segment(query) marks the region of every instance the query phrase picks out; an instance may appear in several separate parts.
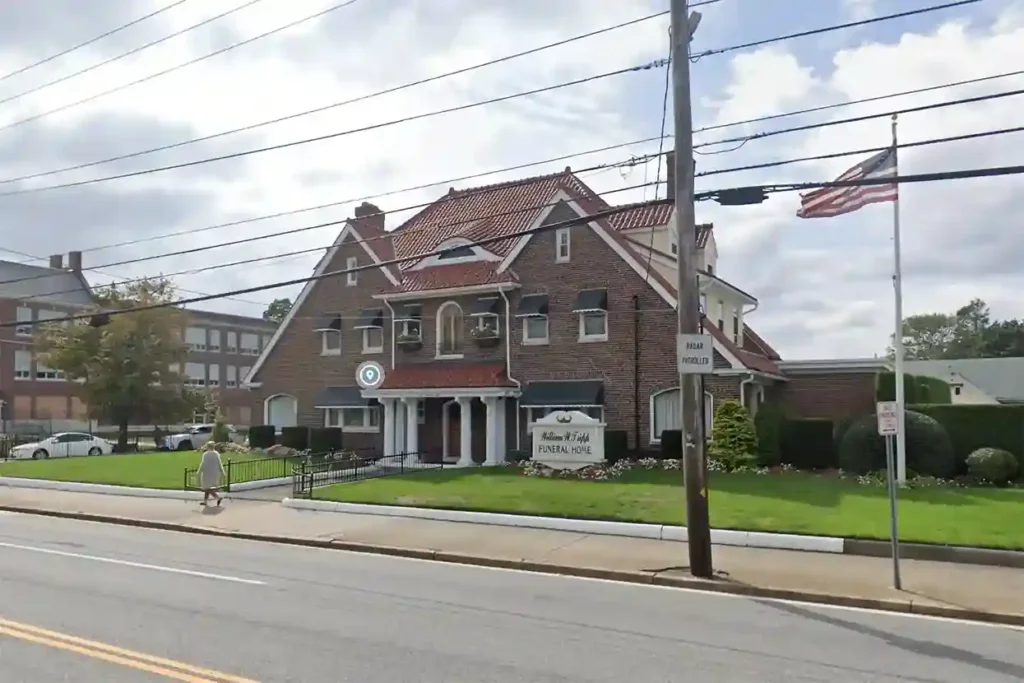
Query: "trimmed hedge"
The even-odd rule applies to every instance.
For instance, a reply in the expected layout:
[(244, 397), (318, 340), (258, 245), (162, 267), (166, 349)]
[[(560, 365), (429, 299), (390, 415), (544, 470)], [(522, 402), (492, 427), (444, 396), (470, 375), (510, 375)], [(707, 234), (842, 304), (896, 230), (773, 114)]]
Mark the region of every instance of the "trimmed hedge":
[(276, 428), (272, 425), (255, 425), (249, 427), (248, 434), (250, 448), (268, 448), (275, 445), (276, 433)]
[(786, 419), (782, 426), (781, 441), (782, 462), (802, 470), (824, 470), (837, 468), (838, 463), (834, 437), (834, 425), (831, 420), (823, 419), (799, 418), (800, 419)]
[(786, 419), (784, 415), (774, 406), (766, 405), (761, 407), (754, 419), (754, 423), (758, 444), (758, 450), (757, 465), (763, 467), (773, 467), (779, 465), (782, 461), (783, 456), (782, 435)]
[(309, 439), (310, 429), (307, 427), (297, 426), (281, 427), (281, 445), (297, 450), (306, 450), (309, 446)]
[(967, 472), (966, 459), (971, 453), (980, 448), (995, 448), (1007, 451), (1015, 455), (1018, 461), (1024, 461), (1024, 405), (978, 404), (959, 404), (955, 405), (908, 405), (908, 409), (930, 416), (943, 426), (951, 439), (956, 460), (957, 473), (963, 474)]
[(967, 459), (967, 466), (969, 474), (976, 479), (988, 482), (998, 486), (1004, 486), (1008, 484), (1017, 476), (1019, 469), (1017, 458), (1011, 453), (1002, 449), (990, 448), (981, 448), (970, 454)]
[(628, 437), (629, 438), (628, 432), (623, 430), (606, 430), (604, 434), (604, 445), (605, 459), (607, 463), (613, 464), (623, 459), (628, 458), (629, 454)]
[(667, 460), (671, 459), (678, 460), (682, 458), (683, 452), (683, 439), (681, 430), (666, 430), (662, 432), (660, 443), (661, 458)]
[(709, 450), (709, 456), (729, 470), (756, 465), (758, 457), (758, 441), (753, 421), (748, 411), (738, 400), (725, 400), (716, 408), (714, 417), (713, 438)]
[[(904, 380), (905, 404), (949, 404), (951, 400), (951, 393), (948, 384), (941, 379), (928, 376), (917, 376), (904, 373)], [(880, 372), (876, 378), (876, 401), (895, 401), (895, 373), (889, 372)]]
[[(956, 470), (953, 445), (945, 428), (935, 419), (919, 412), (908, 410), (905, 415), (907, 458), (908, 472), (945, 479), (952, 478)], [(877, 416), (869, 415), (858, 420), (847, 430), (839, 447), (839, 464), (844, 470), (860, 474), (886, 469), (885, 441), (877, 432)]]
[(342, 450), (343, 439), (341, 428), (335, 427), (318, 427), (309, 429), (308, 447), (315, 454), (336, 452)]
[(923, 404), (950, 404), (952, 400), (952, 395), (948, 383), (941, 379), (929, 376), (916, 376), (916, 391), (915, 402)]

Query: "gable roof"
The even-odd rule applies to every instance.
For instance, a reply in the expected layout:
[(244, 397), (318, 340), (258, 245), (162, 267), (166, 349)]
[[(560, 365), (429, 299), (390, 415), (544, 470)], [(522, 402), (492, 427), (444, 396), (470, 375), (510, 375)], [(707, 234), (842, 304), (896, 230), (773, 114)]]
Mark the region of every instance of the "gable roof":
[(0, 298), (16, 300), (26, 300), (26, 303), (53, 304), (69, 306), (86, 306), (94, 303), (92, 292), (81, 275), (72, 271), (9, 261), (0, 261)]
[(951, 375), (958, 374), (991, 397), (1001, 402), (1024, 402), (1024, 358), (976, 358), (972, 359), (938, 360), (932, 361), (905, 361), (905, 372), (912, 374), (923, 374), (948, 381)]

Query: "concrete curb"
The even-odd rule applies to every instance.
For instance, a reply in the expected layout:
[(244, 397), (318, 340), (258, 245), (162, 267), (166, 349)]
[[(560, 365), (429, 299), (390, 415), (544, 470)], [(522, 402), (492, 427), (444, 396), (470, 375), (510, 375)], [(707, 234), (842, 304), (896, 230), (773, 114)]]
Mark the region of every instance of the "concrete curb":
[(186, 533), (295, 546), (337, 550), (486, 567), (500, 568), (546, 574), (598, 579), (635, 584), (660, 586), (751, 597), (882, 611), (1024, 627), (1024, 614), (991, 612), (961, 608), (919, 604), (910, 599), (906, 601), (875, 599), (754, 586), (750, 585), (600, 568), (577, 567), (520, 560), (344, 541), (257, 534), (197, 527), (182, 524), (144, 520), (88, 513), (59, 511), (0, 505), (3, 511)]
[[(562, 531), (579, 533), (683, 542), (687, 541), (687, 528), (678, 526), (575, 519), (423, 508), (361, 504), (286, 498), (281, 502), (284, 507), (302, 510), (423, 519), (431, 520)], [(818, 552), (840, 554), (844, 552), (844, 539), (825, 537), (727, 530), (712, 530), (712, 542), (717, 545)]]
[[(1024, 568), (1024, 552), (960, 546), (943, 546), (900, 542), (900, 557), (904, 559), (1017, 568)], [(891, 557), (891, 546), (888, 542), (850, 539), (846, 539), (844, 554), (878, 557)]]
[[(26, 478), (0, 477), (0, 487), (39, 489), (92, 494), (193, 501), (202, 499), (202, 493), (194, 490), (153, 489), (123, 486)], [(231, 491), (226, 494), (229, 498), (231, 493), (262, 489), (292, 483), (292, 477), (279, 478), (232, 484)]]

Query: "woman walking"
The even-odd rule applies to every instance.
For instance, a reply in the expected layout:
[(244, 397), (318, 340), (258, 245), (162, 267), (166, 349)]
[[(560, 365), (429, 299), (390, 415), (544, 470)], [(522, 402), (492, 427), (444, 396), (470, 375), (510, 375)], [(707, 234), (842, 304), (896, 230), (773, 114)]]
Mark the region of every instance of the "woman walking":
[(199, 481), (199, 488), (203, 491), (204, 497), (201, 505), (205, 507), (211, 497), (215, 499), (218, 507), (221, 505), (222, 499), (218, 493), (221, 483), (221, 477), (226, 476), (220, 453), (210, 446), (205, 450), (197, 473)]

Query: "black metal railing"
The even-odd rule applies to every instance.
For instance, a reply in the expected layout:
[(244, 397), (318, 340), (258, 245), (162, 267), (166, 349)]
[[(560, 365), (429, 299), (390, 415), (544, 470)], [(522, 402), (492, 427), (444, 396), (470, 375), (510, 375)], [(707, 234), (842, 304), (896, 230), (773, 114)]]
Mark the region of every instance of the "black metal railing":
[[(425, 451), (414, 453), (404, 453), (386, 456), (374, 455), (355, 457), (345, 453), (336, 454), (341, 457), (305, 461), (296, 465), (293, 471), (293, 496), (312, 498), (315, 489), (337, 484), (348, 483), (389, 476), (400, 475), (415, 471), (443, 468), (443, 462), (429, 463), (424, 462)], [(409, 466), (414, 461), (416, 466)]]
[[(295, 466), (311, 457), (306, 455), (298, 455), (241, 460), (227, 459), (223, 461), (225, 475), (222, 489), (230, 492), (232, 484), (237, 484), (286, 478), (291, 476)], [(185, 468), (183, 479), (183, 490), (198, 489), (197, 479), (199, 467)]]

